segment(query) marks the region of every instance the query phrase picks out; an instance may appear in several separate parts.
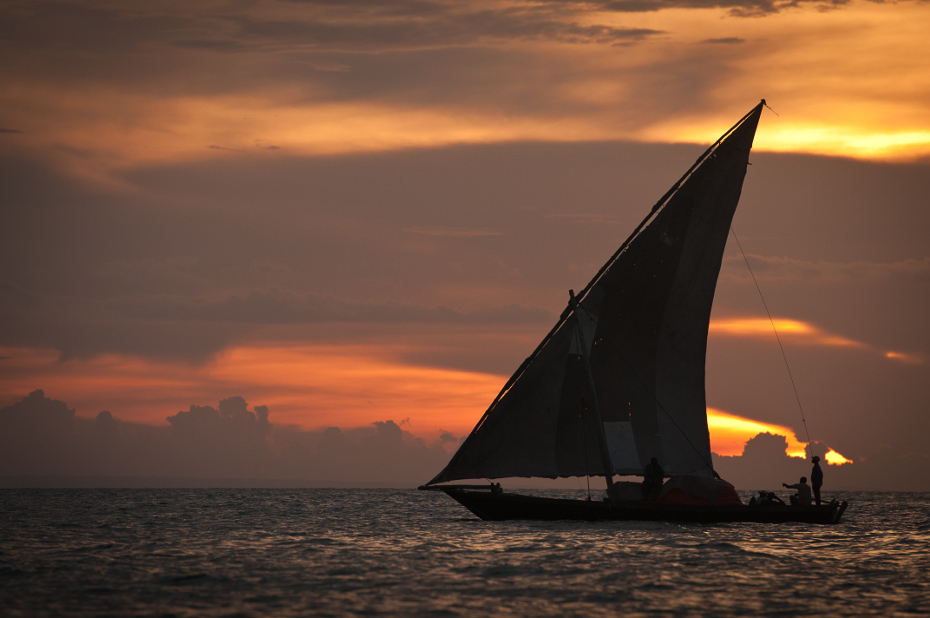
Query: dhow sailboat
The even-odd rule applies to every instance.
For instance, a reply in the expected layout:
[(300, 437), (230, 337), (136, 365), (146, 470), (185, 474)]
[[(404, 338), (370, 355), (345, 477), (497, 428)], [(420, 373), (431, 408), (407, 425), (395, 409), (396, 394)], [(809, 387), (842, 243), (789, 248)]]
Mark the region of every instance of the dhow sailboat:
[[(816, 506), (744, 505), (732, 485), (721, 479), (713, 469), (705, 401), (705, 360), (711, 308), (731, 221), (738, 203), (764, 99), (703, 153), (693, 166), (664, 194), (627, 239), (579, 293), (570, 292), (568, 305), (553, 328), (510, 378), (445, 468), (421, 489), (441, 490), (484, 520), (650, 520), (696, 522), (838, 523), (847, 503)], [(557, 478), (603, 476), (607, 484), (606, 498), (595, 500), (538, 497), (503, 491), (499, 484), (460, 484), (456, 481), (521, 477)], [(614, 476), (641, 476), (653, 457), (659, 461), (668, 480), (655, 492), (644, 493), (643, 483), (616, 480)]]

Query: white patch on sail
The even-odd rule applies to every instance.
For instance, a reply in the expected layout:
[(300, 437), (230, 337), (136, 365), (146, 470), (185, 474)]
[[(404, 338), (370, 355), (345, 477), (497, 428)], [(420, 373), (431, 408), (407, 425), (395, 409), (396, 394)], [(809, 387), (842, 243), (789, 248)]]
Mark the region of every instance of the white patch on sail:
[(619, 422), (604, 422), (604, 431), (610, 457), (614, 470), (621, 470), (625, 471), (632, 470), (639, 471), (643, 469), (639, 458), (630, 421), (621, 421)]

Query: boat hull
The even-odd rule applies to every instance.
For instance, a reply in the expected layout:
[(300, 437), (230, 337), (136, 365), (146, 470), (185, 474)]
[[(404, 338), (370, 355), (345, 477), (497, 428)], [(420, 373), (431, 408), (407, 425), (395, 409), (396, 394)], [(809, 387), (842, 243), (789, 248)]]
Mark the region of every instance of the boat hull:
[(695, 505), (677, 505), (648, 502), (611, 502), (538, 497), (510, 493), (466, 490), (443, 486), (443, 491), (483, 520), (494, 521), (514, 520), (653, 521), (700, 523), (727, 523), (742, 522), (775, 524), (793, 522), (828, 525), (839, 523), (848, 503), (804, 507), (800, 506)]

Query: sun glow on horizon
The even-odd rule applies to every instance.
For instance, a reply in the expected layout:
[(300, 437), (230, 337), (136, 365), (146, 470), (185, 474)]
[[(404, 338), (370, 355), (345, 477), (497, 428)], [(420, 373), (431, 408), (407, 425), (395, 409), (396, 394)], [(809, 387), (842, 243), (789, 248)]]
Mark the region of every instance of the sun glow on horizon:
[[(792, 429), (779, 425), (765, 423), (712, 408), (707, 408), (707, 419), (712, 451), (721, 456), (742, 456), (746, 442), (760, 434), (767, 433), (784, 437), (787, 443), (786, 454), (791, 457), (803, 459), (807, 457), (809, 444), (799, 440)], [(852, 464), (852, 461), (831, 448), (822, 458), (830, 465)]]
[(789, 456), (802, 458), (806, 457), (807, 444), (798, 440), (793, 430), (787, 427), (753, 420), (712, 408), (707, 408), (707, 419), (711, 440), (712, 451), (722, 456), (741, 456), (746, 442), (760, 433), (768, 433), (785, 437), (788, 444), (787, 451)]

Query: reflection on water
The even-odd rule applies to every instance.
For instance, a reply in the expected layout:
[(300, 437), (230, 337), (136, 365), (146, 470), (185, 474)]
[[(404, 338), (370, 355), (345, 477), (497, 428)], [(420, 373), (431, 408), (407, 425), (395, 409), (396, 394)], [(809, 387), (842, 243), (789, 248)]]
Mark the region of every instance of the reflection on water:
[(852, 493), (830, 495), (851, 503), (840, 526), (732, 524), (711, 526), (641, 522), (481, 522), (443, 494), (410, 490), (0, 490), (0, 605), (8, 616), (271, 615), (399, 613), (464, 615), (512, 613), (521, 615), (693, 613), (723, 615), (843, 615), (919, 613), (930, 609), (930, 494)]

